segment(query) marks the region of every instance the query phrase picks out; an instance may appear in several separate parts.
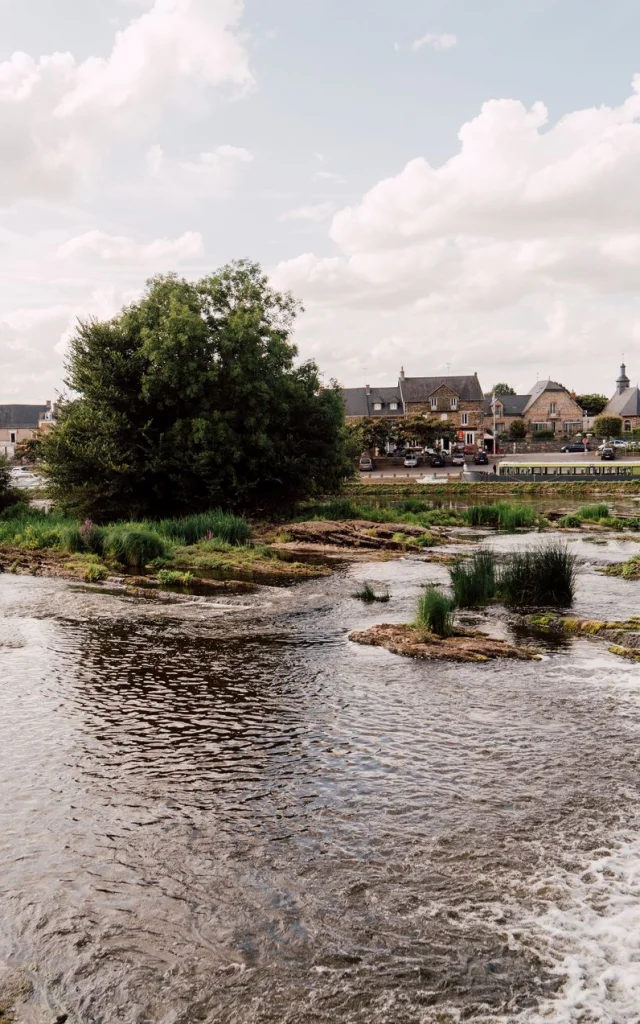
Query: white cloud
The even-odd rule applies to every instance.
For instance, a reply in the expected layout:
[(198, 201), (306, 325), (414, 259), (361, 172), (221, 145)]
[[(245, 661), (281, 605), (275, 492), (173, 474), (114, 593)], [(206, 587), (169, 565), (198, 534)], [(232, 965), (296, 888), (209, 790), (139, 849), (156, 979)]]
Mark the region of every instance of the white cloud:
[(413, 41), (410, 45), (410, 50), (417, 51), (427, 46), (435, 50), (447, 50), (455, 47), (458, 41), (456, 34), (446, 33), (428, 33), (423, 36)]
[(202, 236), (199, 232), (186, 232), (178, 238), (173, 240), (163, 238), (157, 239), (150, 243), (138, 243), (128, 237), (111, 235), (97, 230), (93, 230), (74, 237), (59, 246), (57, 252), (57, 258), (63, 260), (82, 258), (95, 256), (107, 262), (142, 264), (151, 264), (169, 268), (175, 262), (200, 258), (204, 253), (204, 246)]
[(247, 149), (230, 145), (221, 145), (210, 151), (201, 153), (196, 159), (183, 161), (166, 158), (161, 146), (155, 145), (148, 152), (146, 158), (147, 170), (151, 178), (155, 180), (165, 195), (180, 201), (207, 198), (222, 198), (230, 194), (235, 184), (241, 167), (253, 162), (253, 156)]
[(335, 209), (334, 203), (330, 202), (305, 205), (287, 211), (280, 216), (280, 221), (308, 221), (314, 223), (321, 223), (327, 221), (331, 216)]
[[(514, 99), (485, 102), (479, 115), (459, 131), (460, 151), (437, 168), (421, 157), (411, 160), (398, 174), (375, 185), (358, 204), (337, 212), (329, 232), (339, 254), (324, 258), (307, 254), (279, 264), (275, 280), (299, 295), (314, 318), (314, 343), (323, 363), (334, 357), (346, 373), (361, 353), (391, 359), (383, 339), (395, 338), (394, 365), (398, 338), (404, 339), (404, 358), (417, 374), (449, 363), (472, 372), (494, 362), (516, 367), (536, 353), (545, 360), (540, 372), (561, 373), (565, 382), (596, 386), (586, 378), (590, 361), (613, 357), (628, 337), (638, 337), (639, 311), (636, 297), (640, 258), (640, 78), (634, 80), (633, 94), (616, 109), (604, 106), (570, 113), (549, 127), (546, 108), (539, 102), (528, 110)], [(564, 309), (565, 339), (560, 346), (551, 313)], [(388, 365), (385, 372), (393, 376), (398, 366)]]
[(247, 53), (236, 32), (243, 10), (242, 0), (156, 0), (151, 8), (134, 18), (127, 27), (117, 33), (108, 57), (92, 56), (78, 63), (71, 53), (57, 53), (36, 58), (18, 51), (0, 65), (0, 126), (3, 137), (3, 158), (0, 168), (0, 204), (6, 204), (26, 196), (60, 197), (70, 194), (77, 183), (85, 179), (101, 152), (108, 149), (114, 140), (132, 133), (138, 136), (149, 131), (167, 103), (183, 101), (191, 90), (226, 84), (243, 91), (253, 84)]
[(326, 171), (316, 171), (313, 176), (313, 180), (335, 183), (344, 183), (346, 178), (334, 172)]

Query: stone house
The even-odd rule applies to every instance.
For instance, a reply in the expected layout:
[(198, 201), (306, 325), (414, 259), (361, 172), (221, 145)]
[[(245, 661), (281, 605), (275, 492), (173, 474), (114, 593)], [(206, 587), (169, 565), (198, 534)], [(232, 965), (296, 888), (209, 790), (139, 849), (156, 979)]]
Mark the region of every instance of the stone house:
[(0, 405), (0, 454), (13, 457), (16, 444), (34, 437), (38, 429), (46, 429), (53, 425), (55, 421), (54, 411), (51, 402), (47, 401), (44, 405)]
[[(495, 400), (495, 413), (496, 431), (498, 435), (509, 432), (510, 425), (516, 420), (524, 420), (528, 434), (534, 437), (538, 432), (550, 432), (561, 437), (570, 437), (583, 430), (583, 411), (564, 386), (551, 380), (537, 382), (527, 395), (497, 396)], [(484, 424), (486, 430), (493, 429), (494, 416), (491, 397), (486, 397), (484, 403)]]
[(345, 411), (346, 422), (353, 422), (366, 417), (391, 419), (412, 417), (418, 415), (455, 425), (459, 440), (471, 445), (482, 440), (483, 420), (483, 394), (477, 375), (434, 377), (407, 377), (401, 368), (397, 387), (376, 388), (368, 386), (344, 389)]
[(626, 366), (622, 364), (620, 370), (620, 375), (616, 382), (616, 392), (603, 411), (602, 415), (615, 416), (620, 416), (623, 422), (622, 427), (623, 433), (629, 433), (633, 430), (640, 428), (640, 390), (638, 386), (631, 388), (629, 379), (626, 374)]

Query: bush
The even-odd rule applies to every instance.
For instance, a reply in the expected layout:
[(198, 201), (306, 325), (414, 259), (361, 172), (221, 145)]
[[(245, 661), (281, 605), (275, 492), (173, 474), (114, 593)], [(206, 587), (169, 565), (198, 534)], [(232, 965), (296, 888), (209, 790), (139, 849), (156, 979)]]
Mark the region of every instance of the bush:
[(105, 533), (104, 551), (105, 555), (126, 566), (140, 569), (155, 558), (167, 557), (167, 545), (159, 535), (151, 530), (140, 527), (135, 524), (129, 525), (125, 524), (106, 528)]
[(565, 528), (579, 528), (582, 524), (582, 519), (580, 515), (576, 513), (571, 513), (559, 519), (558, 522), (559, 526)]
[(192, 515), (188, 517), (162, 520), (156, 524), (147, 524), (162, 534), (179, 543), (186, 545), (193, 545), (202, 540), (218, 538), (234, 545), (246, 544), (250, 535), (250, 527), (244, 518), (218, 510), (214, 510), (210, 512)]
[(506, 604), (513, 607), (539, 607), (550, 606), (565, 607), (572, 604), (574, 595), (576, 558), (568, 552), (566, 545), (559, 543), (553, 543), (539, 548), (513, 554), (505, 564), (500, 575), (499, 586), (500, 594)]
[(107, 572), (106, 567), (93, 563), (88, 565), (85, 574), (85, 580), (92, 583), (99, 582), (105, 579)]
[(31, 508), (28, 504), (22, 501), (16, 501), (15, 503), (4, 508), (0, 513), (0, 522), (8, 522), (12, 520), (30, 518), (41, 518), (45, 513)]
[(463, 608), (476, 607), (482, 607), (495, 597), (497, 592), (496, 559), (492, 551), (479, 550), (469, 559), (458, 563), (450, 569), (450, 577), (456, 606)]
[(509, 439), (514, 441), (526, 439), (527, 429), (525, 421), (521, 419), (516, 419), (510, 425), (508, 435)]
[(597, 520), (609, 517), (609, 509), (608, 505), (604, 503), (582, 506), (578, 513), (582, 519), (593, 520)]
[(366, 603), (380, 602), (385, 603), (390, 600), (390, 596), (387, 590), (380, 592), (376, 592), (372, 586), (367, 581), (360, 590), (354, 593), (354, 597)]
[(613, 415), (609, 416), (600, 415), (594, 420), (594, 427), (597, 438), (619, 438), (622, 433), (623, 422), (621, 417)]
[(163, 586), (175, 586), (188, 587), (193, 581), (193, 574), (187, 571), (183, 572), (163, 569), (157, 572), (157, 576), (158, 582)]
[(444, 638), (453, 635), (453, 615), (454, 603), (435, 586), (429, 586), (419, 600), (415, 624), (417, 628)]

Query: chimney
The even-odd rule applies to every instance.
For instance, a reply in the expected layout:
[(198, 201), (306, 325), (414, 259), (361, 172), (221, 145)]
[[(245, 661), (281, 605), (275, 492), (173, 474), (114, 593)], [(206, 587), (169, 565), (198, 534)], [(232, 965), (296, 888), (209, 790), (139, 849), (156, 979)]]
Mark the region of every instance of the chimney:
[(370, 386), (369, 384), (365, 384), (365, 392), (367, 396), (370, 396), (371, 392)]
[(401, 366), (400, 374), (399, 377), (400, 381), (404, 381), (405, 379), (405, 373), (404, 368), (405, 367)]

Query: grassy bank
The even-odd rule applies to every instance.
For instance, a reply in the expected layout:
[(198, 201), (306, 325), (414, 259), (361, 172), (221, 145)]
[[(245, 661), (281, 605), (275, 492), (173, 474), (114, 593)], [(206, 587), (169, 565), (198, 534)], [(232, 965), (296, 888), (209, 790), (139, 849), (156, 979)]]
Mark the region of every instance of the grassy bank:
[(509, 482), (475, 483), (458, 482), (422, 485), (417, 483), (396, 481), (363, 483), (358, 481), (347, 484), (345, 494), (355, 502), (369, 504), (379, 499), (390, 501), (412, 498), (446, 499), (474, 503), (487, 497), (497, 501), (508, 499), (518, 500), (540, 498), (551, 499), (567, 497), (587, 501), (593, 498), (634, 497), (640, 496), (640, 482), (625, 482), (619, 481), (603, 482), (577, 481), (573, 482), (513, 483)]

